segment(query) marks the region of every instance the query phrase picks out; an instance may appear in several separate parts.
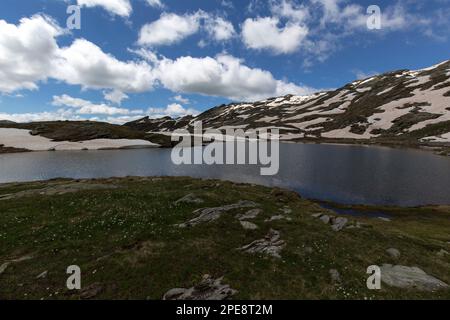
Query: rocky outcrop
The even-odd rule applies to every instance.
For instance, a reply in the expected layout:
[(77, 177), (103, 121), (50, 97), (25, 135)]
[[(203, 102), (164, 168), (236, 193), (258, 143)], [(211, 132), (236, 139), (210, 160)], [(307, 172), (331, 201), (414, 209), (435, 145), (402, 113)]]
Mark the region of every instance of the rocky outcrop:
[(163, 296), (163, 300), (225, 300), (229, 298), (237, 293), (237, 291), (233, 289), (228, 285), (222, 283), (223, 278), (214, 279), (209, 275), (204, 275), (200, 283), (193, 287), (187, 289), (183, 288), (175, 288), (170, 290)]
[(407, 140), (418, 143), (448, 143), (450, 138), (449, 130), (450, 116), (450, 60), (428, 68), (414, 71), (402, 70), (387, 73), (361, 80), (355, 81), (335, 90), (321, 92), (306, 96), (287, 95), (254, 102), (235, 103), (214, 107), (193, 118), (174, 119), (170, 118), (153, 119), (145, 118), (124, 125), (142, 131), (172, 132), (180, 128), (192, 131), (194, 122), (201, 121), (204, 129), (217, 129), (227, 127), (243, 127), (247, 130), (265, 128), (279, 128), (281, 140), (299, 141), (303, 139), (310, 140), (344, 140), (401, 141)]
[(324, 223), (330, 225), (332, 229), (333, 230), (337, 232), (342, 230), (346, 227), (349, 222), (348, 218), (342, 217), (336, 217), (319, 213), (311, 215), (315, 218), (319, 219)]
[(243, 220), (250, 220), (256, 218), (260, 213), (261, 215), (262, 211), (261, 209), (253, 209), (251, 210), (250, 210), (244, 214), (240, 214), (236, 215), (236, 217), (237, 219), (242, 221)]
[(284, 240), (282, 240), (279, 232), (275, 230), (271, 229), (267, 235), (262, 239), (254, 241), (251, 243), (240, 248), (239, 250), (249, 253), (263, 254), (271, 256), (277, 258), (281, 258), (280, 253), (286, 245)]
[(198, 216), (192, 219), (185, 223), (178, 225), (178, 226), (183, 228), (186, 227), (190, 227), (198, 225), (198, 224), (210, 222), (220, 218), (221, 215), (226, 212), (243, 208), (250, 208), (255, 207), (258, 205), (251, 201), (240, 201), (237, 203), (220, 207), (209, 208), (199, 209), (193, 212), (194, 214), (198, 214)]

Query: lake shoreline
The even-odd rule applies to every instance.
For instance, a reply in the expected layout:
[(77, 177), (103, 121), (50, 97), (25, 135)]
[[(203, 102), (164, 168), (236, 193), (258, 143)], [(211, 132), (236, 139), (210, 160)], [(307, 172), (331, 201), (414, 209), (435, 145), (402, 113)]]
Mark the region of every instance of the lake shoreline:
[[(66, 178), (60, 177), (49, 179), (12, 182), (0, 182), (0, 191), (11, 186), (20, 185), (42, 184), (68, 181), (83, 182), (91, 182), (107, 180), (136, 179), (134, 180), (163, 179), (174, 179), (181, 178), (205, 181), (221, 181), (219, 182), (240, 185), (247, 185), (253, 187), (269, 188), (275, 191), (280, 190), (297, 194), (301, 198), (316, 204), (326, 209), (328, 209), (338, 213), (346, 211), (355, 213), (354, 216), (364, 216), (369, 217), (374, 215), (371, 213), (378, 213), (381, 218), (385, 215), (388, 216), (390, 212), (398, 210), (417, 210), (428, 209), (447, 210), (450, 214), (450, 200), (448, 204), (428, 204), (413, 206), (389, 205), (357, 204), (339, 202), (314, 198), (309, 198), (304, 196), (299, 192), (285, 187), (269, 186), (263, 184), (259, 184), (242, 182), (236, 182), (225, 179), (205, 179), (188, 176), (118, 176), (114, 177), (88, 178)], [(354, 215), (351, 213), (342, 213), (349, 215)]]
[(449, 190), (450, 164), (447, 157), (441, 157), (416, 149), (395, 149), (383, 146), (340, 145), (308, 143), (280, 143), (279, 172), (274, 176), (261, 176), (260, 171), (265, 165), (206, 165), (178, 165), (173, 162), (172, 149), (160, 148), (136, 149), (102, 150), (65, 151), (17, 153), (1, 155), (0, 182), (11, 182), (45, 180), (63, 177), (79, 179), (134, 176), (189, 176), (195, 178), (208, 178), (286, 188), (297, 192), (306, 198), (349, 205), (365, 204), (370, 205), (390, 205), (406, 207), (425, 205), (436, 205), (449, 204), (450, 194)]
[[(390, 142), (373, 142), (365, 140), (339, 139), (322, 139), (318, 140), (312, 139), (303, 139), (301, 140), (280, 140), (280, 143), (293, 144), (311, 144), (334, 145), (351, 146), (384, 147), (394, 149), (411, 149), (423, 151), (435, 154), (436, 155), (450, 157), (450, 143), (405, 143), (392, 141)], [(70, 151), (88, 151), (86, 150), (59, 149), (57, 150), (30, 150), (22, 148), (6, 147), (0, 144), (0, 154), (18, 153), (41, 152)], [(176, 146), (166, 144), (164, 145), (147, 146), (145, 145), (129, 146), (113, 148), (88, 149), (89, 151), (106, 150), (116, 150), (139, 149), (153, 148), (172, 149)]]

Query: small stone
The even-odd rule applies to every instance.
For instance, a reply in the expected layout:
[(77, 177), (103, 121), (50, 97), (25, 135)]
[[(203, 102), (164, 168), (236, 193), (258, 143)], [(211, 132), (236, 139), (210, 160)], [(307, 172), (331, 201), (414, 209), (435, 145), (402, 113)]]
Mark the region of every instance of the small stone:
[(399, 250), (394, 248), (390, 248), (386, 250), (386, 251), (392, 258), (397, 259), (399, 258), (401, 254)]
[(48, 274), (48, 271), (45, 271), (43, 272), (37, 276), (36, 275), (36, 279), (39, 279), (46, 278)]
[(334, 284), (338, 284), (341, 283), (341, 277), (339, 271), (335, 269), (330, 269), (329, 271), (332, 283)]
[(8, 262), (4, 263), (0, 266), (0, 275), (4, 273), (8, 267), (10, 263)]
[(443, 257), (450, 254), (449, 252), (443, 249), (441, 249), (437, 254), (438, 256)]
[(256, 224), (246, 221), (240, 221), (240, 223), (244, 229), (249, 230), (254, 230), (258, 229), (258, 226)]
[(331, 217), (327, 215), (324, 215), (320, 217), (320, 219), (323, 223), (328, 224), (330, 223), (331, 219)]
[(391, 219), (383, 217), (378, 217), (379, 220), (386, 222), (391, 222)]
[(80, 298), (83, 299), (91, 299), (99, 295), (103, 290), (103, 288), (101, 284), (99, 283), (94, 283), (83, 289), (82, 290), (80, 294)]
[(270, 222), (274, 221), (283, 220), (291, 221), (293, 220), (289, 217), (287, 217), (283, 215), (274, 215), (276, 216), (272, 216), (270, 219), (266, 219), (265, 222)]
[(313, 253), (313, 248), (311, 247), (306, 247), (305, 250), (305, 252), (310, 254)]
[(311, 215), (313, 218), (319, 218), (324, 214), (320, 213), (316, 213)]
[(335, 219), (332, 219), (332, 229), (337, 232), (342, 230), (346, 225), (348, 223), (348, 219), (343, 217), (339, 217)]

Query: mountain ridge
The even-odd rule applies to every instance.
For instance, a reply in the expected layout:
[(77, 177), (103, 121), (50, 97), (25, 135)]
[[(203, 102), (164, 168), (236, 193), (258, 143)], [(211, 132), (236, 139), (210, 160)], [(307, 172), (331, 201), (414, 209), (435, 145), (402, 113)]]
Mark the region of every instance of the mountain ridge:
[(417, 70), (399, 70), (385, 73), (349, 83), (335, 90), (319, 92), (309, 96), (286, 95), (254, 102), (232, 103), (212, 108), (195, 117), (190, 116), (176, 119), (168, 117), (157, 119), (144, 118), (124, 124), (124, 126), (150, 132), (169, 133), (177, 129), (186, 129), (191, 131), (194, 121), (203, 121), (203, 129), (217, 129), (236, 128), (249, 129), (276, 128), (280, 130), (281, 140), (332, 140), (336, 139), (351, 140), (427, 142), (450, 142), (450, 59), (428, 68)]

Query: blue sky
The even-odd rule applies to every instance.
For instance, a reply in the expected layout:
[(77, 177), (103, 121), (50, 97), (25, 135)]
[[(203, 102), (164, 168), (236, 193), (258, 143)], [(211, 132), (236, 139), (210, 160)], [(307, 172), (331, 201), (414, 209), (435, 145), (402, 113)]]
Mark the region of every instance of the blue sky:
[[(450, 0), (359, 1), (343, 0), (194, 0), (186, 1), (164, 0), (1, 0), (0, 7), (0, 118), (18, 121), (69, 119), (89, 119), (121, 123), (147, 115), (157, 117), (166, 115), (177, 116), (200, 112), (220, 104), (235, 101), (254, 100), (284, 94), (307, 94), (318, 90), (336, 88), (356, 79), (387, 71), (402, 69), (419, 69), (449, 59)], [(79, 5), (81, 14), (81, 30), (68, 30), (66, 21), (69, 16), (66, 11), (69, 5)], [(367, 8), (375, 3), (381, 10), (381, 29), (369, 30), (367, 26)]]

